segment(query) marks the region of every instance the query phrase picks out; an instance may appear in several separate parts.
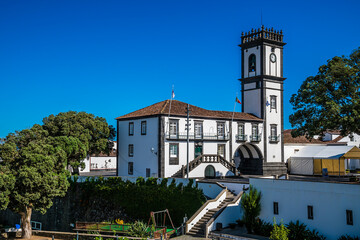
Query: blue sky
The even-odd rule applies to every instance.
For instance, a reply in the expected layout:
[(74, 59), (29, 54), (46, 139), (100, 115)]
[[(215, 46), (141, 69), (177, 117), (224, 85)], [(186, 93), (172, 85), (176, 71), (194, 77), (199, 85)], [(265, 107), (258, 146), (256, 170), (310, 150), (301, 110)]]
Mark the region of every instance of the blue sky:
[[(0, 91), (1, 95), (0, 122), (0, 137), (4, 137), (10, 132), (30, 127), (48, 115), (71, 110), (84, 111), (105, 117), (109, 123), (115, 125), (114, 118), (171, 97), (171, 85), (175, 86), (176, 99), (207, 109), (232, 111), (236, 93), (240, 93), (240, 51), (239, 47), (241, 32), (260, 27), (262, 17), (264, 26), (283, 30), (286, 44), (284, 51), (284, 77), (286, 77), (284, 97), (285, 128), (291, 128), (287, 117), (293, 112), (289, 100), (306, 77), (317, 73), (317, 68), (335, 55), (347, 55), (360, 46), (360, 35), (359, 18), (360, 0), (330, 1), (251, 1), (229, 0), (223, 1), (201, 0), (135, 0), (131, 1), (115, 0), (98, 1), (90, 0), (65, 0), (37, 1), (0, 0)], [(239, 105), (235, 111), (240, 111)]]

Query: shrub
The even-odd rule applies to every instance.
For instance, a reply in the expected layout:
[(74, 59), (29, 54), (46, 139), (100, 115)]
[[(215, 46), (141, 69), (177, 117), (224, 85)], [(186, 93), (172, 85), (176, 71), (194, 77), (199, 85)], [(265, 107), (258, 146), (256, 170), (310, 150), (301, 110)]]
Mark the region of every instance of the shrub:
[(256, 219), (259, 215), (261, 211), (261, 206), (260, 202), (261, 198), (261, 192), (257, 191), (258, 190), (251, 185), (250, 184), (249, 192), (243, 194), (241, 202), (241, 206), (244, 211), (244, 217), (243, 219), (245, 223), (246, 228), (248, 232), (248, 233), (252, 233)]
[(360, 237), (356, 236), (352, 236), (354, 237), (347, 235), (342, 235), (342, 236), (337, 239), (340, 240), (360, 240)]
[(304, 240), (308, 236), (309, 232), (306, 225), (302, 223), (301, 224), (298, 220), (294, 223), (292, 220), (288, 225), (287, 223), (287, 228), (288, 228), (290, 232), (289, 233), (289, 240)]
[(313, 240), (325, 240), (326, 238), (326, 237), (320, 234), (319, 233), (318, 231), (314, 230), (310, 231), (309, 229), (308, 231), (308, 235), (306, 239)]
[(128, 234), (131, 236), (136, 237), (145, 238), (150, 236), (150, 231), (148, 231), (148, 225), (143, 222), (139, 221), (134, 222), (136, 223), (131, 224), (130, 229), (129, 227)]
[(271, 240), (286, 240), (290, 239), (288, 237), (289, 231), (284, 225), (282, 221), (281, 222), (280, 226), (276, 224), (276, 221), (274, 217), (273, 231), (272, 229), (270, 237)]
[(254, 229), (253, 229), (255, 234), (268, 237), (270, 236), (271, 232), (273, 229), (273, 225), (271, 223), (267, 222), (264, 221), (258, 218), (255, 223), (254, 225)]

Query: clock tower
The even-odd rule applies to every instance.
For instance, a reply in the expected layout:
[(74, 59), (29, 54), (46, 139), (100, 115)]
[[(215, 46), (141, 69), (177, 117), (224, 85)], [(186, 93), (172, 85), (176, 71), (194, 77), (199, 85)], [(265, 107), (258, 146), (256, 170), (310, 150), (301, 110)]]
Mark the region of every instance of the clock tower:
[(242, 70), (241, 79), (242, 107), (242, 111), (246, 113), (250, 113), (264, 120), (262, 128), (258, 129), (260, 134), (263, 147), (263, 159), (261, 168), (264, 175), (281, 174), (286, 172), (284, 160), (283, 127), (283, 83), (285, 79), (283, 76), (283, 47), (286, 43), (283, 42), (283, 36), (282, 31), (277, 31), (272, 28), (270, 29), (262, 27), (246, 33), (242, 32), (240, 48), (241, 46)]

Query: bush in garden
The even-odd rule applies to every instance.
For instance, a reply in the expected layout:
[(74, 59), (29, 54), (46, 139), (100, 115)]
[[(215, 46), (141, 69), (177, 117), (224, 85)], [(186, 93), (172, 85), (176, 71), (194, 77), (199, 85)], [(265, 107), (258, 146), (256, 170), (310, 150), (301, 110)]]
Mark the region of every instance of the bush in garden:
[(241, 200), (241, 206), (244, 211), (243, 218), (248, 233), (252, 233), (256, 220), (256, 219), (260, 214), (261, 210), (261, 206), (260, 202), (261, 198), (261, 192), (259, 191), (251, 185), (250, 185), (248, 193), (244, 193)]
[(294, 223), (292, 220), (288, 225), (287, 223), (287, 227), (290, 231), (289, 236), (289, 240), (304, 240), (308, 236), (309, 232), (306, 225), (302, 223), (301, 224), (298, 220)]
[(151, 232), (149, 231), (148, 230), (148, 225), (141, 221), (136, 221), (135, 223), (131, 224), (130, 229), (129, 227), (128, 233), (130, 236), (144, 238), (149, 237)]
[(267, 222), (264, 221), (258, 218), (255, 223), (254, 225), (254, 229), (253, 230), (255, 234), (268, 237), (270, 236), (271, 232), (273, 229), (273, 225), (271, 223)]
[(286, 240), (290, 239), (288, 237), (289, 231), (284, 225), (282, 221), (280, 225), (277, 225), (276, 222), (275, 217), (274, 219), (273, 230), (271, 232), (270, 239), (273, 240)]

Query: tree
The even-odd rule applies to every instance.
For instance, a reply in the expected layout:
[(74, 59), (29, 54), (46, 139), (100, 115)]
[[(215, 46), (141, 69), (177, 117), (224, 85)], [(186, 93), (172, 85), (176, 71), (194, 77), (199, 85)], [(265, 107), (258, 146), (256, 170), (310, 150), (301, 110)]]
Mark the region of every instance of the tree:
[(321, 135), (327, 130), (341, 130), (341, 135), (345, 136), (351, 133), (355, 133), (360, 134), (360, 101), (360, 47), (352, 52), (349, 57), (335, 57), (327, 61), (327, 64), (320, 66), (317, 75), (308, 77), (302, 84), (297, 93), (292, 95), (290, 102), (293, 107), (294, 113), (290, 115), (289, 119), (292, 126), (296, 128), (292, 133), (293, 137), (304, 135), (309, 139), (316, 135)]
[(1, 165), (1, 161), (0, 164), (0, 210), (5, 210), (7, 207), (10, 201), (10, 195), (14, 187), (15, 181), (15, 177), (14, 177), (6, 166)]
[(23, 238), (30, 238), (32, 233), (30, 224), (31, 216), (33, 210), (39, 211), (44, 214), (49, 207), (52, 207), (52, 198), (65, 196), (69, 185), (67, 178), (69, 174), (65, 167), (67, 153), (58, 145), (54, 145), (54, 139), (48, 135), (48, 132), (39, 125), (34, 125), (32, 128), (9, 134), (0, 146), (1, 169), (7, 170), (0, 170), (0, 189), (3, 190), (5, 181), (12, 184), (10, 193), (0, 197), (0, 206), (5, 209), (7, 205), (13, 211), (19, 213), (21, 217), (22, 234)]
[(93, 154), (97, 154), (101, 152), (108, 153), (112, 150), (113, 145), (112, 141), (115, 137), (116, 132), (114, 128), (106, 122), (105, 118), (99, 117), (95, 117), (92, 113), (69, 111), (70, 112), (60, 113), (57, 115), (51, 115), (43, 119), (43, 128), (53, 137), (55, 142), (60, 145), (66, 150), (67, 156), (67, 166), (71, 166), (75, 174), (79, 174), (79, 167), (83, 168), (84, 164), (83, 160), (89, 155)]
[(248, 233), (252, 233), (255, 224), (256, 218), (260, 215), (261, 209), (261, 202), (260, 204), (261, 198), (261, 192), (257, 191), (258, 190), (251, 185), (250, 185), (248, 193), (244, 193), (241, 200), (241, 206), (244, 211), (243, 217)]

